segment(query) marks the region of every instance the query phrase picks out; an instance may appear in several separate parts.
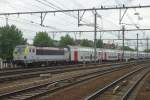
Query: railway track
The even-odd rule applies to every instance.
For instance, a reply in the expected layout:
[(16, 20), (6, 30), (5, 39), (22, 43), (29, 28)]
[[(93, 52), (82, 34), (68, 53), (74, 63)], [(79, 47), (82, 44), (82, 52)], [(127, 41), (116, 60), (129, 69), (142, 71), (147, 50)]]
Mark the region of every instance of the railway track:
[(150, 69), (147, 71), (146, 71), (138, 78), (137, 79), (134, 83), (135, 84), (131, 85), (131, 86), (128, 90), (128, 92), (127, 90), (121, 99), (122, 100), (127, 100), (130, 96), (130, 95), (136, 87), (140, 82), (150, 71)]
[[(47, 73), (51, 73), (53, 74), (72, 71), (76, 70), (89, 69), (97, 68), (101, 67), (112, 66), (116, 66), (118, 65), (119, 67), (120, 63), (115, 63), (113, 64), (108, 64), (98, 65), (94, 64), (94, 68), (93, 65), (89, 65), (83, 66), (85, 65), (81, 64), (77, 66), (78, 65), (72, 65), (59, 67), (55, 67), (39, 68), (26, 69), (20, 70), (22, 69), (9, 71), (0, 72), (0, 82), (12, 81), (22, 79), (36, 77), (40, 75), (40, 74)], [(122, 63), (126, 65), (127, 64), (129, 63)]]
[(82, 64), (79, 64), (75, 65), (68, 65), (58, 66), (44, 67), (39, 67), (25, 68), (20, 68), (8, 69), (0, 70), (0, 75), (7, 75), (16, 74), (30, 72), (42, 70), (53, 70), (63, 68), (67, 68), (80, 67), (84, 65)]
[(141, 81), (136, 87), (133, 91), (133, 92), (130, 96), (129, 100), (133, 100), (131, 99), (138, 100), (149, 100), (150, 94), (150, 71)]
[(130, 67), (128, 66), (124, 67), (120, 66), (116, 67), (112, 67), (108, 69), (96, 71), (91, 73), (88, 73), (81, 75), (76, 76), (69, 78), (56, 81), (44, 83), (45, 84), (35, 85), (27, 88), (23, 88), (19, 90), (6, 93), (2, 94), (0, 94), (0, 98), (5, 100), (28, 100), (36, 98), (42, 95), (44, 95), (50, 92), (53, 92), (75, 84), (83, 82), (89, 80), (93, 78), (98, 77), (105, 74), (113, 72), (119, 70)]
[[(57, 69), (70, 68), (79, 67), (83, 67), (84, 65), (84, 64), (77, 64), (75, 65), (61, 65), (57, 66), (45, 67), (38, 67), (24, 68), (17, 68), (11, 69), (13, 68), (9, 69), (4, 69), (0, 70), (0, 76), (9, 75), (23, 73), (31, 72), (35, 71), (33, 72), (37, 71), (42, 70), (40, 71), (45, 70), (53, 70)], [(110, 63), (98, 64), (100, 63), (95, 64), (93, 63), (89, 64), (85, 64), (86, 65), (84, 66), (89, 66), (93, 65), (98, 66), (109, 66), (123, 64), (134, 63), (134, 61), (130, 61), (132, 62), (128, 62), (114, 63)]]
[(150, 72), (150, 68), (146, 68), (149, 66), (145, 67), (144, 67), (131, 72), (125, 75), (114, 81), (97, 91), (90, 95), (86, 98), (84, 99), (87, 100), (107, 100), (111, 99), (118, 100), (127, 100), (130, 96), (130, 95), (134, 89), (146, 75)]

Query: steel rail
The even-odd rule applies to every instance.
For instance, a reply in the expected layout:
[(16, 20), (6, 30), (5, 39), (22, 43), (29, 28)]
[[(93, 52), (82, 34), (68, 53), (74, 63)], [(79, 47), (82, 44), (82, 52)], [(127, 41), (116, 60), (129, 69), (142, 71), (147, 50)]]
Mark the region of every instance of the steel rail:
[(147, 72), (142, 75), (143, 76), (139, 78), (131, 87), (131, 89), (130, 87), (126, 93), (125, 93), (121, 99), (122, 100), (127, 100), (128, 99), (130, 95), (137, 86), (141, 81), (150, 71), (149, 69)]
[[(79, 83), (81, 83), (85, 81), (88, 81), (89, 80), (103, 75), (106, 74), (119, 70), (122, 70), (119, 68), (112, 68), (112, 69), (104, 71), (98, 71), (103, 73), (97, 74), (99, 72), (95, 72), (88, 74), (83, 75), (82, 78), (84, 77), (86, 77), (92, 74), (96, 74), (92, 76), (82, 80), (80, 80), (76, 82), (72, 83), (68, 85), (62, 86), (64, 87), (59, 87), (51, 91), (45, 91), (39, 94), (33, 95), (29, 97), (22, 99), (25, 100), (30, 100), (35, 98), (40, 97), (50, 92), (54, 92), (58, 90), (63, 89), (70, 86), (75, 85)], [(81, 78), (81, 76), (77, 76), (76, 79), (77, 79)], [(68, 79), (67, 78), (67, 80), (68, 80)]]
[[(78, 83), (89, 80), (90, 79), (94, 79), (92, 78), (97, 77), (105, 74), (110, 73), (114, 71), (121, 70), (122, 68), (126, 68), (130, 66), (125, 67), (119, 66), (121, 67), (115, 67), (117, 68), (113, 67), (108, 70), (109, 69), (102, 70), (95, 72), (90, 73), (90, 74), (88, 73), (86, 74), (73, 77), (70, 78), (73, 79), (71, 78), (75, 79), (73, 78), (77, 79), (85, 77), (87, 77), (88, 74), (89, 76), (90, 77), (86, 78), (82, 80), (75, 82), (65, 86), (59, 87), (57, 89), (51, 90), (52, 91), (56, 91), (56, 90), (64, 88)], [(51, 84), (58, 83), (59, 83), (70, 80), (71, 79), (63, 79), (61, 80), (52, 82), (41, 84), (43, 85), (34, 86), (19, 90), (7, 93), (1, 94), (0, 93), (0, 98), (3, 98), (16, 95), (22, 93), (26, 91), (30, 91), (31, 89), (31, 91), (35, 89), (37, 90), (37, 88), (42, 88), (42, 91), (43, 90), (43, 86), (44, 87)], [(50, 90), (47, 90), (43, 91), (42, 92), (41, 94), (41, 91), (38, 95), (38, 93), (34, 95), (28, 96), (30, 97), (26, 97), (23, 99), (22, 97), (22, 100), (31, 100), (29, 99), (34, 98), (40, 96), (49, 92), (50, 92)], [(94, 76), (91, 76), (89, 75), (93, 75)]]
[[(89, 69), (99, 68), (100, 64), (99, 66), (94, 64), (96, 66), (92, 67), (91, 68), (91, 64), (89, 67), (77, 67), (73, 68), (75, 67), (69, 68), (69, 67), (61, 69), (63, 68), (61, 68), (50, 70), (44, 69), (46, 70), (32, 71), (31, 69), (31, 72), (27, 72), (14, 74), (8, 75), (0, 76), (0, 82), (11, 81), (22, 79), (35, 77), (39, 76), (39, 74), (49, 73), (54, 74), (61, 73), (66, 71), (66, 72), (78, 70)], [(111, 65), (107, 65), (104, 67), (108, 66), (112, 66), (121, 65), (119, 64), (111, 64), (113, 65), (109, 64)], [(127, 64), (129, 63), (125, 63), (123, 64)]]
[(95, 92), (84, 99), (85, 100), (94, 100), (100, 95), (104, 93), (102, 92), (106, 92), (105, 91), (119, 82), (128, 77), (141, 70), (147, 67), (148, 66), (144, 67), (143, 67), (133, 71), (123, 76), (118, 79), (107, 85), (101, 89)]
[[(68, 68), (81, 67), (86, 64), (77, 64), (75, 65), (60, 65), (48, 67), (38, 67), (24, 68), (20, 68), (8, 69), (0, 70), (0, 76), (5, 75), (7, 75), (19, 72), (20, 73), (26, 72), (24, 73), (31, 71), (35, 71), (42, 70), (53, 69), (51, 70), (55, 69), (59, 69), (60, 67), (60, 69), (64, 68)], [(120, 63), (101, 63), (103, 64), (99, 64), (100, 66), (103, 65), (101, 66), (106, 65), (113, 65), (122, 64)], [(89, 65), (99, 65), (97, 64), (93, 63), (89, 63), (88, 67)]]
[(4, 70), (0, 70), (0, 77), (2, 75), (6, 75), (18, 73), (22, 73), (26, 72), (24, 73), (36, 71), (41, 70), (39, 71), (44, 70), (50, 70), (48, 69), (52, 70), (64, 68), (68, 68), (79, 67), (83, 66), (83, 64), (78, 64), (76, 65), (68, 65), (58, 66), (44, 67), (39, 67), (25, 68), (20, 68), (14, 69), (10, 69), (6, 70), (8, 69)]

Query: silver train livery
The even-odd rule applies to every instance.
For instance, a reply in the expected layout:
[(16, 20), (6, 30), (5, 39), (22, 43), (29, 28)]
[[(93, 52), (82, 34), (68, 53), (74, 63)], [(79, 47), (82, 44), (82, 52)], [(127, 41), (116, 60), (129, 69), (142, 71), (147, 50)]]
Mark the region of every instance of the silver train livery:
[[(25, 65), (34, 64), (46, 64), (51, 65), (49, 64), (68, 63), (81, 63), (85, 62), (86, 63), (90, 62), (94, 62), (94, 48), (77, 46), (67, 46), (66, 48), (50, 47), (38, 47), (26, 45), (19, 45), (14, 49), (13, 56), (14, 57), (13, 59), (15, 64), (27, 64)], [(96, 60), (97, 62), (104, 61), (117, 61), (128, 60), (137, 59), (137, 53), (134, 51), (124, 51), (124, 56), (123, 58), (123, 54), (121, 50), (108, 49), (104, 49), (98, 48), (96, 50)], [(138, 58), (141, 59), (150, 58), (150, 54), (148, 54), (143, 52), (139, 52), (138, 54)]]

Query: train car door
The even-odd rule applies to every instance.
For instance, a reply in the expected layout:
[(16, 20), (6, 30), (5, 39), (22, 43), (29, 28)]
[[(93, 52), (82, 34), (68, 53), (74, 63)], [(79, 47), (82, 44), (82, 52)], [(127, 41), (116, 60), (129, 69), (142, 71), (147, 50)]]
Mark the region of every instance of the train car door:
[(66, 58), (66, 62), (67, 62), (71, 61), (70, 52), (69, 48), (65, 48), (67, 49), (64, 49)]
[(77, 64), (78, 62), (78, 49), (76, 47), (74, 50), (74, 63)]
[(100, 62), (103, 60), (103, 56), (102, 52), (99, 52), (98, 58)]

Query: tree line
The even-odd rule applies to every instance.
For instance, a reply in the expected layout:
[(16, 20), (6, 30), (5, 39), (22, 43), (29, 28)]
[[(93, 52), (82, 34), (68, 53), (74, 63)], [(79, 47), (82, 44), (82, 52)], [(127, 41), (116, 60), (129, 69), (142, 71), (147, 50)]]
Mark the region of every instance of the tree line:
[[(0, 58), (7, 60), (9, 60), (13, 59), (13, 52), (14, 48), (18, 45), (24, 45), (28, 44), (27, 41), (27, 39), (23, 38), (23, 34), (21, 30), (20, 30), (14, 25), (10, 25), (12, 26), (6, 25), (8, 26), (4, 26), (0, 27)], [(34, 46), (45, 47), (66, 47), (68, 45), (76, 45), (77, 41), (76, 41), (71, 37), (67, 33), (67, 35), (61, 37), (59, 41), (55, 40), (54, 40), (49, 36), (47, 32), (37, 32), (36, 35), (33, 40), (33, 44)], [(81, 46), (91, 47), (93, 46), (93, 42), (89, 40), (85, 39), (81, 40), (80, 39)], [(102, 43), (102, 41), (98, 40), (97, 45), (100, 45), (98, 46), (96, 47), (101, 47)]]
[[(7, 26), (0, 27), (0, 58), (7, 60), (9, 60), (13, 59), (13, 52), (14, 48), (18, 45), (23, 45), (27, 44), (27, 39), (23, 38), (23, 34), (21, 30), (20, 30), (14, 25), (10, 25), (12, 26), (7, 25)], [(33, 40), (33, 44), (34, 46), (45, 47), (66, 47), (68, 45), (78, 45), (88, 47), (92, 47), (94, 46), (94, 42), (90, 40), (87, 39), (75, 40), (69, 35), (68, 34), (64, 36), (61, 37), (59, 41), (58, 40), (54, 40), (49, 36), (47, 32), (37, 32), (36, 35)], [(96, 47), (98, 48), (102, 48), (103, 46), (103, 41), (99, 39), (98, 39), (96, 43)], [(129, 47), (125, 47), (125, 49), (129, 50), (133, 50)], [(147, 51), (150, 52), (150, 50), (145, 50), (147, 53)]]
[[(53, 47), (51, 46), (55, 47), (59, 46), (57, 47), (66, 47), (68, 45), (78, 45), (88, 47), (93, 47), (93, 43), (94, 45), (93, 41), (87, 40), (89, 39), (75, 40), (67, 34), (67, 35), (61, 37), (59, 41), (55, 40), (54, 40), (49, 36), (47, 32), (39, 32), (37, 33), (36, 34), (36, 35), (33, 40), (33, 44), (34, 46), (45, 47)], [(104, 43), (100, 40), (97, 40), (96, 46), (98, 47), (96, 48), (101, 48), (103, 44)]]

